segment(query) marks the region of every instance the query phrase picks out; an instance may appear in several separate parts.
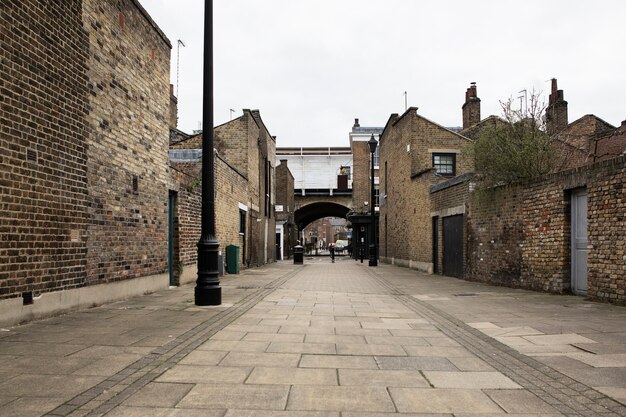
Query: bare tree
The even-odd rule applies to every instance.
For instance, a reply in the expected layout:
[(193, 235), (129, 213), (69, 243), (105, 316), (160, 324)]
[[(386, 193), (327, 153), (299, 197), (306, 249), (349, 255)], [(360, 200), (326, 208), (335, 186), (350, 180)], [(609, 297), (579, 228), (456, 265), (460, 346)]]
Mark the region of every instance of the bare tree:
[(546, 108), (545, 102), (541, 100), (540, 93), (532, 91), (526, 106), (515, 110), (512, 97), (504, 102), (500, 102), (503, 113), (503, 122), (487, 126), (481, 131), (474, 142), (470, 147), (469, 152), (475, 159), (476, 170), (480, 175), (480, 183), (487, 187), (532, 179), (559, 169), (563, 163), (563, 156), (562, 148), (546, 132), (544, 113)]

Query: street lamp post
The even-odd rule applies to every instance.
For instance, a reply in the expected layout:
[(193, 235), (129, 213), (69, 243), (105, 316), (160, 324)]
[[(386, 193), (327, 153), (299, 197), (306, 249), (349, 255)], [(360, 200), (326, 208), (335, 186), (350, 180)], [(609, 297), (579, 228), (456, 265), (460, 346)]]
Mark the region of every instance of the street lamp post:
[(371, 216), (370, 223), (370, 234), (369, 257), (369, 266), (377, 266), (376, 235), (375, 212), (375, 201), (374, 178), (374, 154), (376, 150), (377, 146), (377, 142), (372, 134), (370, 139), (368, 143), (371, 154), (371, 179), (370, 184), (371, 188), (370, 211)]
[(195, 306), (221, 305), (221, 290), (218, 267), (218, 255), (219, 243), (215, 236), (215, 203), (213, 125), (214, 127), (213, 112), (213, 14), (212, 0), (205, 0), (204, 33), (204, 60), (203, 83), (203, 104), (202, 125), (203, 129), (202, 160), (202, 199), (201, 222), (201, 236), (197, 245), (198, 249), (198, 275), (195, 290)]

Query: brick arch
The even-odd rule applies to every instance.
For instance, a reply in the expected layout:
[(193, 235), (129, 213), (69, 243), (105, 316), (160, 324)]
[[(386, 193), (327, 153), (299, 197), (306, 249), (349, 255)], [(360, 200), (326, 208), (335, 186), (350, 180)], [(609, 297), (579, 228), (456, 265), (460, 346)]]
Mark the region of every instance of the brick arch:
[(317, 202), (308, 204), (296, 210), (294, 214), (295, 222), (298, 226), (299, 230), (303, 230), (307, 225), (318, 219), (326, 217), (334, 217), (345, 218), (350, 209), (344, 205), (331, 202)]

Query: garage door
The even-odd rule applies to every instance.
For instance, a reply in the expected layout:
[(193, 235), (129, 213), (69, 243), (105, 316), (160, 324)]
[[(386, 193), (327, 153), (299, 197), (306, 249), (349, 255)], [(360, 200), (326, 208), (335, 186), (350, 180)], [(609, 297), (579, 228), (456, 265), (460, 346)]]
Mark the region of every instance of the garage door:
[(443, 274), (447, 276), (462, 277), (463, 273), (463, 215), (456, 215), (443, 218)]

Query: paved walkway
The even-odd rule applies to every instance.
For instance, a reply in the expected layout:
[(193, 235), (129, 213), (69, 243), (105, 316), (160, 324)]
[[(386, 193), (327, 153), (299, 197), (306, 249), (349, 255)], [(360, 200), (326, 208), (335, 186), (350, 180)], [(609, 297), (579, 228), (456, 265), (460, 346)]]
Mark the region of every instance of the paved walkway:
[(375, 268), (340, 257), (334, 265), (326, 258), (310, 258), (304, 267), (281, 262), (222, 280), (224, 305), (217, 307), (194, 307), (192, 286), (174, 289), (30, 324), (0, 331), (0, 416), (106, 416), (195, 417), (292, 416), (296, 417), (411, 416), (626, 416), (626, 309), (583, 301), (580, 297), (556, 296), (482, 285), (383, 265)]

